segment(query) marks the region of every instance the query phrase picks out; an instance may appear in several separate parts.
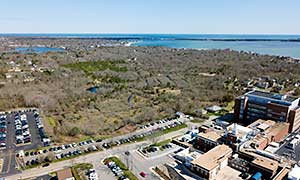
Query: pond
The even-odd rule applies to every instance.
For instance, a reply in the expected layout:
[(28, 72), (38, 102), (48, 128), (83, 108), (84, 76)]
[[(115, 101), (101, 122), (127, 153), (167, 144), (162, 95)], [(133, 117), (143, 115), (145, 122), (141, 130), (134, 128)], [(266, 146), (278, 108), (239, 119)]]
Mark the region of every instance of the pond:
[(91, 87), (86, 90), (90, 92), (93, 93), (97, 93), (97, 91), (99, 87), (97, 86), (93, 86), (95, 87)]
[(62, 48), (58, 48), (48, 47), (18, 47), (14, 49), (16, 50), (14, 51), (25, 54), (30, 53), (38, 53), (38, 54), (50, 52), (61, 52), (66, 51)]

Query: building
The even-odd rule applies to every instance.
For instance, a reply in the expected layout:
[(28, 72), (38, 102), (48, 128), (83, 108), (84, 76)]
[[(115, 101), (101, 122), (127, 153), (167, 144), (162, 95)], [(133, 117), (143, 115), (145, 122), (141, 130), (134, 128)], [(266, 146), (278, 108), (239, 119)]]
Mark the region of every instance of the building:
[(75, 179), (72, 174), (71, 168), (67, 168), (59, 171), (57, 171), (57, 176), (58, 180), (75, 180)]
[(210, 131), (205, 133), (202, 132), (197, 135), (194, 142), (194, 147), (199, 150), (205, 152), (206, 152), (217, 146), (220, 143), (218, 142), (221, 137), (222, 136), (214, 131)]
[(208, 112), (215, 113), (221, 111), (222, 109), (220, 106), (214, 105), (213, 106), (207, 107), (204, 109)]
[(202, 154), (196, 151), (192, 150), (192, 148), (187, 148), (175, 154), (175, 158), (179, 160), (187, 167), (191, 167), (191, 162), (196, 159), (200, 157), (201, 155)]
[[(273, 142), (273, 145), (282, 141), (288, 134), (289, 128), (289, 124), (287, 123), (281, 122), (277, 122), (270, 120), (265, 120), (259, 119), (252, 123), (246, 127), (239, 125), (235, 123), (232, 124), (226, 128), (226, 132), (224, 135), (224, 139), (223, 137), (224, 142), (232, 148), (237, 150), (240, 145), (247, 141), (251, 146), (253, 148), (262, 150), (266, 148), (267, 146)], [(272, 149), (271, 147), (268, 149)]]
[(226, 144), (227, 144), (234, 149), (238, 149), (236, 148), (240, 145), (239, 144), (247, 140), (248, 136), (252, 134), (253, 133), (253, 129), (233, 123), (234, 124), (232, 124), (226, 128), (226, 132), (224, 138)]
[(253, 144), (254, 144), (255, 148), (260, 149), (264, 149), (272, 142), (279, 142), (283, 140), (288, 134), (289, 128), (289, 124), (287, 123), (281, 122), (277, 122), (270, 120), (264, 120), (260, 119), (256, 121), (248, 126), (248, 128), (250, 128), (256, 131), (256, 134), (252, 140)]
[(288, 179), (288, 175), (290, 171), (290, 169), (286, 167), (282, 168), (279, 172), (272, 180), (287, 180)]
[(295, 165), (293, 169), (292, 167), (292, 169), (288, 174), (288, 179), (293, 180), (300, 180), (300, 167), (296, 165)]
[(259, 172), (262, 174), (263, 178), (268, 179), (269, 179), (274, 176), (277, 172), (279, 165), (277, 161), (266, 158), (261, 156), (256, 158), (250, 163), (252, 173)]
[(236, 122), (244, 125), (248, 125), (252, 123), (258, 119), (266, 119), (273, 120), (277, 122), (286, 122), (290, 124), (289, 131), (290, 133), (300, 127), (300, 117), (299, 98), (294, 97), (285, 95), (271, 93), (267, 92), (257, 91), (251, 91), (235, 99), (235, 103), (234, 112)]
[(228, 162), (228, 158), (231, 156), (232, 152), (231, 148), (225, 145), (218, 145), (206, 153), (202, 155), (198, 158), (192, 161), (191, 164), (191, 168), (196, 174), (205, 179), (215, 179), (217, 178), (220, 171), (226, 167), (227, 167)]

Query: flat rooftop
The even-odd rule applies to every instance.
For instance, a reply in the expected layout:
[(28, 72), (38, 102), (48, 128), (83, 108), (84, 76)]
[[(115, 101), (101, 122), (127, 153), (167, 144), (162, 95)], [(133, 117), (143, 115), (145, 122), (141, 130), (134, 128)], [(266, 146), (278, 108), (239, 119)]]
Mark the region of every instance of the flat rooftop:
[(71, 168), (67, 168), (59, 171), (57, 171), (57, 174), (58, 180), (65, 180), (65, 179), (73, 177), (72, 173)]
[(204, 132), (198, 133), (198, 137), (203, 137), (201, 138), (207, 139), (212, 141), (216, 141), (221, 138), (221, 135), (217, 133), (214, 131), (208, 131), (210, 132), (202, 133)]
[(227, 127), (227, 130), (231, 133), (233, 133), (235, 130), (237, 134), (237, 137), (241, 138), (248, 134), (252, 131), (254, 131), (251, 128), (239, 125), (240, 124), (233, 124), (235, 123), (231, 124), (231, 125)]
[(242, 173), (241, 172), (232, 168), (228, 166), (225, 166), (218, 174), (216, 178), (216, 180), (242, 180), (242, 178), (238, 176)]
[(298, 99), (297, 97), (290, 96), (279, 94), (267, 92), (259, 91), (255, 90), (257, 91), (252, 91), (245, 94), (248, 95), (252, 95), (256, 96), (263, 97), (275, 100), (285, 101), (288, 102), (292, 102)]
[(261, 156), (256, 158), (252, 161), (252, 164), (262, 167), (269, 170), (276, 171), (278, 168), (278, 162), (270, 159), (268, 158), (266, 158)]
[(227, 156), (231, 154), (232, 153), (232, 149), (229, 147), (225, 145), (218, 145), (206, 153), (202, 155), (198, 158), (192, 161), (192, 164), (198, 165), (198, 166), (207, 170), (211, 170), (218, 166), (218, 164), (227, 158)]
[(266, 135), (271, 136), (276, 135), (282, 131), (288, 128), (289, 127), (289, 123), (283, 122), (276, 122), (272, 120), (265, 120), (259, 119), (252, 123), (253, 124), (248, 125), (248, 128), (258, 129), (264, 132), (265, 132)]

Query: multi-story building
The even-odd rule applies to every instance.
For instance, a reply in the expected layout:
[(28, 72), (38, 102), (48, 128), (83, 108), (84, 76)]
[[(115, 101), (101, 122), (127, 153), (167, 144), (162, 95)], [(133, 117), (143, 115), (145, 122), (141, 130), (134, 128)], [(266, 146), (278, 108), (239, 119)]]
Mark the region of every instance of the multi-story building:
[(198, 175), (204, 179), (216, 179), (222, 170), (227, 167), (229, 157), (231, 157), (232, 153), (232, 149), (229, 147), (225, 145), (218, 145), (206, 153), (202, 155), (198, 158), (192, 161), (191, 164), (191, 169)]
[(221, 137), (221, 135), (213, 131), (208, 131), (210, 132), (202, 133), (202, 132), (197, 135), (194, 142), (194, 147), (199, 150), (203, 152), (206, 152), (217, 146), (219, 144), (219, 140)]
[(258, 119), (264, 119), (273, 120), (279, 122), (287, 122), (290, 124), (289, 128), (289, 132), (293, 131), (300, 127), (300, 117), (299, 98), (294, 97), (285, 95), (271, 93), (267, 92), (257, 91), (251, 91), (237, 98), (236, 97), (234, 111), (235, 117), (235, 121), (239, 123), (244, 125), (248, 125), (252, 123)]
[(250, 173), (260, 172), (262, 175), (264, 179), (271, 179), (276, 173), (278, 169), (279, 165), (280, 164), (276, 161), (265, 157), (256, 157), (250, 164), (251, 170), (249, 171), (253, 171)]

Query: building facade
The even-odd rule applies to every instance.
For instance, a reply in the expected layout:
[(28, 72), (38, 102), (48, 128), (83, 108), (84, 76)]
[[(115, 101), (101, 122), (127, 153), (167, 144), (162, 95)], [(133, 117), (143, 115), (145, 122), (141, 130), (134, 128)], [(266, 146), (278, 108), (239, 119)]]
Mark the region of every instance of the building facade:
[(252, 123), (258, 119), (266, 119), (273, 120), (277, 122), (287, 122), (290, 124), (289, 128), (289, 132), (294, 131), (300, 127), (300, 117), (299, 98), (294, 97), (290, 96), (271, 93), (267, 92), (257, 91), (251, 91), (239, 97), (235, 100), (234, 114), (236, 122), (244, 125), (248, 125)]
[(218, 145), (206, 153), (202, 155), (198, 158), (192, 161), (191, 164), (191, 170), (204, 179), (216, 179), (216, 177), (218, 177), (220, 171), (228, 165), (228, 160), (230, 156), (231, 158), (232, 153), (232, 149), (229, 147), (225, 145)]
[(208, 131), (210, 132), (202, 133), (202, 132), (197, 135), (194, 142), (194, 147), (199, 150), (203, 152), (206, 152), (217, 146), (220, 143), (218, 142), (221, 137), (222, 136), (213, 131)]

